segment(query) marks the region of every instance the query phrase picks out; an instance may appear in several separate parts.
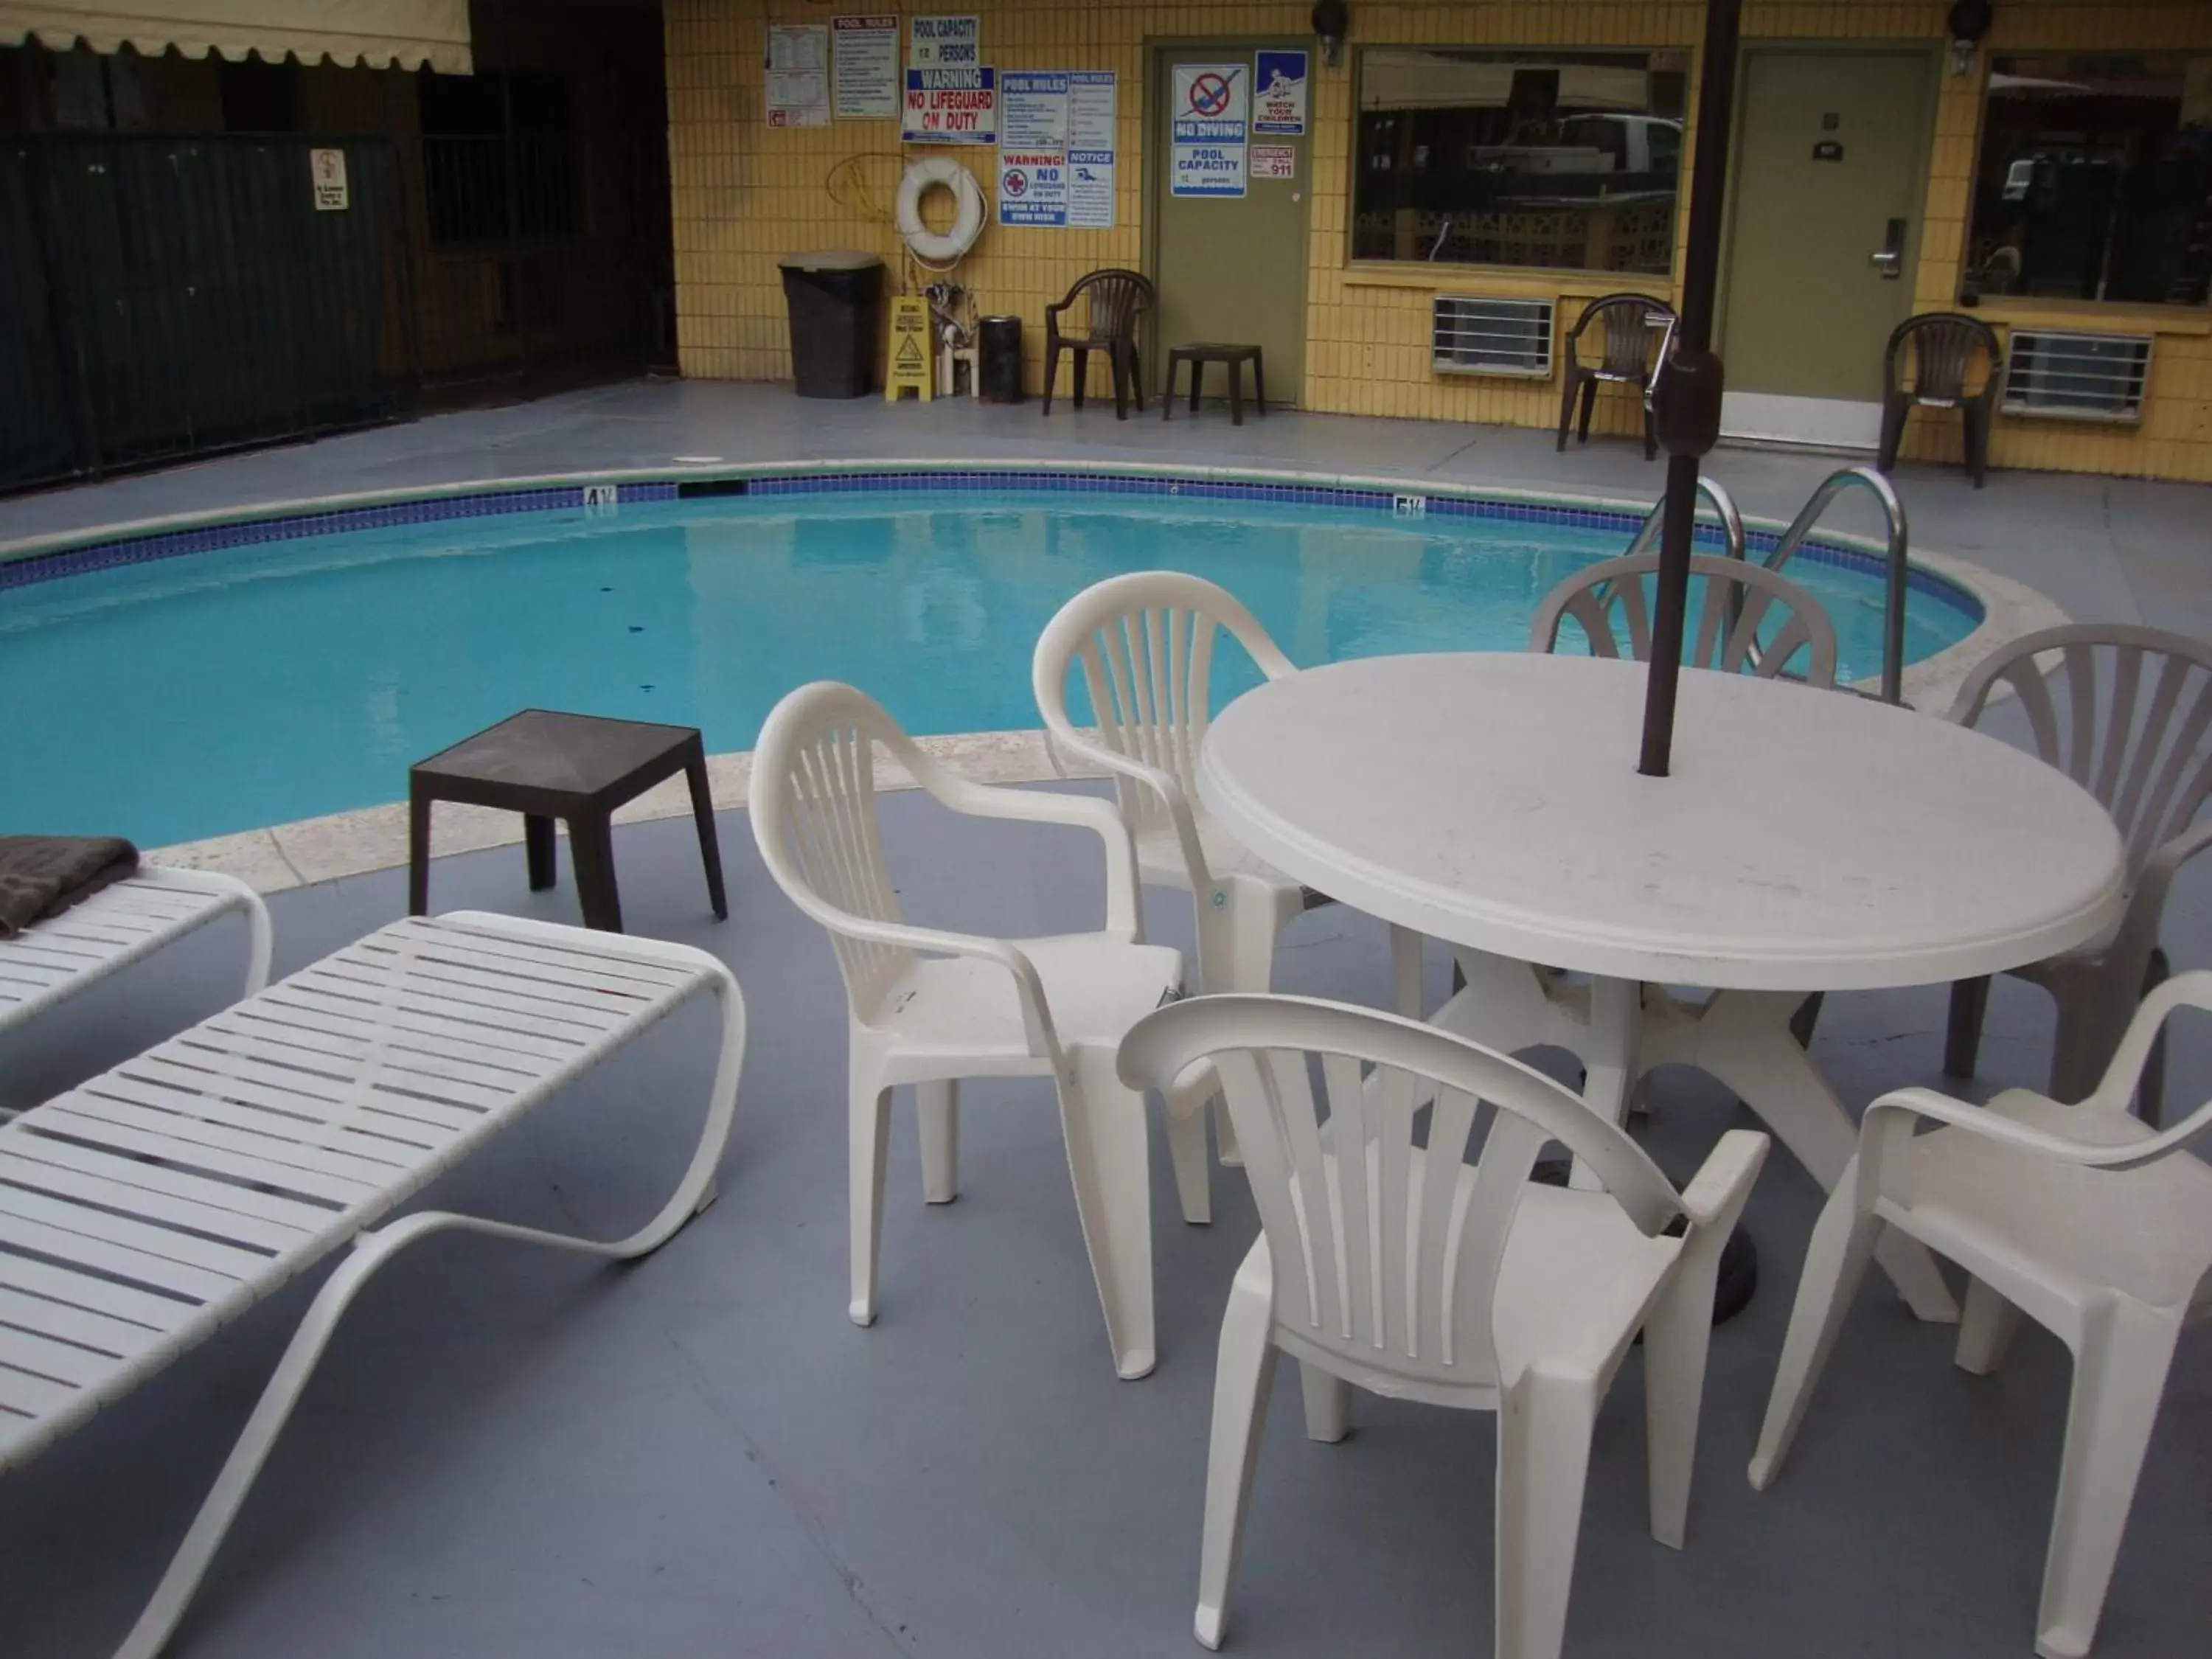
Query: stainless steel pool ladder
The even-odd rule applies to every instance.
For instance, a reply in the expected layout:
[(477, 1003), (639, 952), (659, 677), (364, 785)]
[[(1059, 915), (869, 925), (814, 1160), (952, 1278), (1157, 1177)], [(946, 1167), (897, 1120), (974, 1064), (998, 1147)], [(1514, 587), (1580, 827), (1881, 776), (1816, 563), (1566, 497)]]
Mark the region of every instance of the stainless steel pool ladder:
[(1796, 554), (1825, 511), (1845, 489), (1856, 487), (1868, 491), (1877, 503), (1885, 520), (1886, 586), (1881, 701), (1902, 706), (1902, 673), (1905, 659), (1905, 607), (1909, 590), (1908, 522), (1905, 508), (1887, 478), (1870, 466), (1853, 465), (1832, 472), (1816, 489), (1762, 562), (1768, 569), (1779, 570)]
[[(1742, 519), (1731, 495), (1711, 477), (1701, 474), (1698, 479), (1698, 493), (1710, 506), (1719, 520), (1728, 556), (1741, 559), (1746, 557), (1746, 542)], [(1659, 540), (1666, 499), (1663, 493), (1650, 510), (1623, 555), (1630, 556), (1651, 551)]]
[[(1869, 466), (1855, 465), (1838, 470), (1822, 481), (1762, 561), (1766, 568), (1779, 570), (1798, 550), (1830, 505), (1848, 488), (1863, 488), (1873, 495), (1885, 519), (1887, 589), (1885, 597), (1883, 663), (1879, 700), (1902, 705), (1905, 603), (1909, 589), (1908, 523), (1905, 509), (1887, 477)], [(1746, 536), (1741, 514), (1729, 492), (1708, 475), (1698, 477), (1698, 491), (1719, 520), (1727, 556), (1741, 560), (1747, 556)], [(1650, 511), (1625, 552), (1630, 556), (1650, 551), (1657, 543), (1665, 505), (1663, 494)]]

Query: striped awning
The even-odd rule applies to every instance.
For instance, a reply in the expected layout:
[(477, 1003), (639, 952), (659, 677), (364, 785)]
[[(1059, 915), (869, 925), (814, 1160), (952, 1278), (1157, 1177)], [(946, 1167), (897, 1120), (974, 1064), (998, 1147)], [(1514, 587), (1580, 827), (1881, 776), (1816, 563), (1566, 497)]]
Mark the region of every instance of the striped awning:
[(447, 73), (471, 71), (468, 0), (0, 0), (0, 46), (18, 46), (33, 38), (51, 49), (64, 52), (81, 41), (96, 52), (112, 52), (126, 44), (149, 57), (173, 47), (191, 58), (204, 58), (211, 51), (234, 61), (256, 52), (271, 63), (294, 54), (305, 64), (327, 59), (342, 65), (429, 67)]

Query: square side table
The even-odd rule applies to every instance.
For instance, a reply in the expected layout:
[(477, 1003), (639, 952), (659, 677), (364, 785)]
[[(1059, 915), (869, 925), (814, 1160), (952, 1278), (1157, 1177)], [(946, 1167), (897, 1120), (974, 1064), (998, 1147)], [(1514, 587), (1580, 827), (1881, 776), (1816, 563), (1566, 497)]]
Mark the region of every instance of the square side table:
[(710, 900), (716, 918), (726, 920), (728, 911), (701, 733), (698, 729), (528, 708), (416, 764), (410, 770), (410, 912), (427, 915), (431, 805), (441, 800), (514, 811), (524, 815), (526, 863), (530, 889), (541, 890), (556, 885), (555, 819), (567, 822), (583, 921), (588, 928), (623, 931), (611, 835), (611, 812), (679, 771), (688, 781)]

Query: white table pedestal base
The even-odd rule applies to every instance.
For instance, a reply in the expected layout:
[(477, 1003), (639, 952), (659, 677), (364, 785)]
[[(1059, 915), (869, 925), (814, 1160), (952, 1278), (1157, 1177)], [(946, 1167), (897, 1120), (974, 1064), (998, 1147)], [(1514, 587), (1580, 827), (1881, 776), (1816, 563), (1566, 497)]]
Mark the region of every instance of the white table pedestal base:
[[(1744, 1099), (1826, 1191), (1833, 1189), (1856, 1150), (1853, 1121), (1790, 1032), (1790, 1021), (1804, 993), (1717, 991), (1702, 1004), (1684, 1003), (1657, 987), (1596, 976), (1585, 984), (1552, 981), (1528, 964), (1462, 947), (1454, 952), (1466, 982), (1431, 1018), (1443, 1029), (1506, 1052), (1554, 1045), (1575, 1054), (1586, 1069), (1584, 1098), (1593, 1109), (1620, 1124), (1638, 1079), (1658, 1066), (1683, 1063), (1705, 1071)], [(1904, 1236), (1886, 1229), (1875, 1256), (1916, 1315), (1924, 1321), (1954, 1322), (1958, 1306), (1926, 1249)]]

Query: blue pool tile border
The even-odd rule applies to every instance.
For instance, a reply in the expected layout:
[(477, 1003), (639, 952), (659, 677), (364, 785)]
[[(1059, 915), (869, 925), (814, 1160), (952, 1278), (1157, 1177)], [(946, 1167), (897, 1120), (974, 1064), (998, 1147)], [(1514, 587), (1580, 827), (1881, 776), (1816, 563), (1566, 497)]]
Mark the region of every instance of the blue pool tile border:
[[(1100, 471), (987, 468), (891, 468), (745, 475), (742, 493), (765, 497), (908, 492), (962, 493), (1014, 490), (1183, 498), (1392, 511), (1402, 495), (1424, 496), (1425, 516), (1545, 524), (1635, 533), (1642, 515), (1618, 509), (1460, 495), (1425, 495), (1409, 480), (1407, 489), (1287, 483)], [(108, 540), (0, 562), (0, 590), (191, 554), (341, 532), (518, 514), (674, 501), (683, 497), (684, 481), (668, 479), (485, 490), (229, 521)], [(1845, 544), (1808, 538), (1794, 556), (1881, 578), (1887, 571), (1881, 555)], [(1986, 612), (1971, 592), (1916, 565), (1908, 573), (1910, 588), (1980, 622)], [(1726, 546), (1717, 526), (1699, 524), (1694, 544), (1701, 550), (1721, 551)], [(1747, 550), (1770, 552), (1778, 541), (1776, 532), (1747, 530)]]

